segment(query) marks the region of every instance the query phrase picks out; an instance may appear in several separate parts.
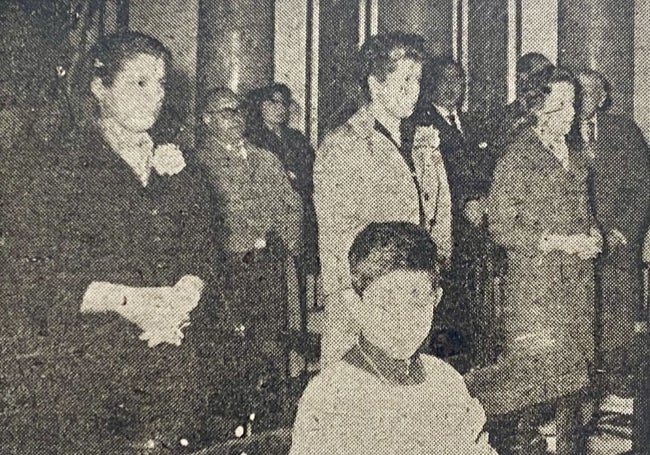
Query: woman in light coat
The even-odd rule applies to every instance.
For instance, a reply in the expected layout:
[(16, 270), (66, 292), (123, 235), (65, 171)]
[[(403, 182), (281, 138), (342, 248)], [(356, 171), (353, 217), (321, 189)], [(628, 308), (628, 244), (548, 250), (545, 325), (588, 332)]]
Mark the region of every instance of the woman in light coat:
[(416, 132), (412, 149), (403, 144), (400, 131), (401, 121), (412, 113), (418, 98), (423, 54), (421, 39), (415, 36), (393, 33), (371, 37), (362, 49), (361, 83), (370, 101), (362, 107), (343, 125), (326, 135), (317, 153), (314, 169), (314, 195), (318, 224), (321, 271), (325, 296), (326, 317), (321, 358), (323, 364), (340, 359), (356, 341), (359, 329), (350, 312), (351, 305), (355, 305), (357, 300), (351, 285), (347, 257), (347, 253), (356, 235), (370, 222), (407, 221), (422, 225), (430, 232), (443, 257), (447, 259), (451, 256), (451, 202), (445, 169), (438, 147), (437, 129), (423, 128)]

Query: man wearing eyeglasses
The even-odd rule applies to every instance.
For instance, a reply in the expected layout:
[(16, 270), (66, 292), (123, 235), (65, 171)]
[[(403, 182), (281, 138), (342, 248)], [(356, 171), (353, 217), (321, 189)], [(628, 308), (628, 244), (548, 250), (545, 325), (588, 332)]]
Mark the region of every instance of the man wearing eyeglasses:
[[(217, 241), (224, 248), (215, 261), (222, 280), (213, 318), (219, 329), (206, 337), (212, 338), (205, 351), (214, 350), (206, 358), (219, 359), (212, 363), (224, 362), (207, 376), (213, 378), (214, 401), (236, 413), (227, 417), (233, 425), (225, 425), (224, 435), (232, 435), (237, 423), (237, 412), (247, 416), (253, 413), (269, 416), (279, 414), (276, 410), (258, 408), (273, 405), (255, 401), (257, 382), (281, 376), (286, 369), (287, 355), (281, 344), (281, 336), (287, 329), (287, 276), (295, 265), (290, 260), (300, 248), (302, 209), (302, 201), (293, 188), (281, 162), (271, 151), (254, 145), (245, 138), (245, 114), (240, 97), (227, 88), (220, 88), (208, 94), (199, 112), (201, 125), (197, 157), (204, 168), (213, 192), (213, 211)], [(248, 376), (251, 371), (264, 378)]]

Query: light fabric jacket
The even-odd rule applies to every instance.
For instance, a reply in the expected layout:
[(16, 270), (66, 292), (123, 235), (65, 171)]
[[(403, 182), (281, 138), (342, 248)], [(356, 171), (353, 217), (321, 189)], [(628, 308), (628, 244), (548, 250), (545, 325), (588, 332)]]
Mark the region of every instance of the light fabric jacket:
[[(343, 125), (327, 135), (317, 153), (314, 169), (314, 198), (318, 223), (322, 281), (326, 299), (326, 327), (323, 334), (321, 363), (339, 359), (356, 341), (359, 329), (349, 310), (357, 297), (352, 288), (347, 254), (356, 235), (371, 222), (405, 221), (419, 224), (418, 193), (408, 166), (393, 143), (385, 136), (374, 128), (375, 120), (368, 108), (363, 107)], [(451, 254), (451, 199), (444, 165), (439, 150), (413, 150), (416, 177), (420, 183), (426, 224), (441, 256), (449, 258)]]

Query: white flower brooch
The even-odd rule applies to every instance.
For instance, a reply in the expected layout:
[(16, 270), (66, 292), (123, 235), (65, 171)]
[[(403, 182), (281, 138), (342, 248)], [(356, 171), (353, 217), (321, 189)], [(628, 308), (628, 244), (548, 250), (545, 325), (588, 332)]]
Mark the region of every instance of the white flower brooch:
[(186, 163), (183, 154), (177, 145), (168, 143), (156, 147), (153, 152), (153, 157), (151, 163), (153, 167), (159, 175), (174, 175), (185, 169)]

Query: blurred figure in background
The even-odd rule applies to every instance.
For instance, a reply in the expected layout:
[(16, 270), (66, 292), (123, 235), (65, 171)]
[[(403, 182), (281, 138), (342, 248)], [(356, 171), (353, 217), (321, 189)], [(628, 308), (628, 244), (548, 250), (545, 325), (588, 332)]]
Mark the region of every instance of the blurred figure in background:
[(222, 433), (213, 436), (219, 438), (232, 437), (235, 427), (252, 413), (256, 413), (258, 428), (280, 424), (273, 419), (282, 417), (283, 385), (288, 359), (286, 335), (289, 311), (296, 311), (297, 302), (288, 302), (290, 276), (295, 275), (294, 255), (300, 250), (302, 211), (301, 198), (291, 185), (280, 160), (270, 151), (254, 145), (245, 138), (245, 111), (240, 97), (227, 88), (221, 88), (208, 93), (200, 110), (201, 129), (197, 155), (207, 174), (214, 196), (215, 229), (223, 249), (217, 264), (220, 274), (221, 303), (214, 317), (220, 321), (221, 332), (213, 334), (215, 343), (224, 354), (222, 371), (216, 371), (211, 402), (214, 414), (224, 413), (228, 419)]
[(406, 221), (419, 224), (429, 232), (438, 246), (442, 260), (448, 262), (451, 255), (451, 199), (443, 160), (438, 149), (438, 132), (432, 127), (416, 129), (411, 150), (406, 147), (400, 129), (401, 121), (412, 114), (418, 98), (423, 57), (423, 39), (413, 35), (392, 33), (370, 37), (360, 51), (360, 82), (369, 100), (345, 124), (326, 135), (318, 151), (314, 168), (314, 196), (319, 228), (319, 248), (325, 297), (326, 323), (323, 336), (321, 363), (326, 364), (339, 359), (356, 342), (360, 327), (349, 311), (358, 298), (352, 287), (347, 255), (354, 238), (368, 223), (375, 221)]
[(538, 89), (539, 85), (544, 83), (548, 75), (555, 67), (547, 57), (539, 53), (533, 52), (522, 55), (517, 61), (516, 68), (516, 99), (505, 107), (501, 112), (494, 116), (497, 123), (495, 125), (494, 120), (488, 123), (496, 135), (492, 141), (499, 156), (503, 155), (506, 145), (516, 136), (516, 132), (520, 125), (521, 120), (526, 117), (529, 107), (525, 105), (526, 101), (524, 94), (528, 93), (532, 90)]
[(266, 87), (255, 90), (248, 96), (251, 106), (247, 134), (251, 142), (260, 147), (272, 151), (280, 160), (284, 166), (293, 188), (300, 195), (303, 205), (303, 243), (304, 249), (299, 256), (302, 275), (309, 274), (316, 274), (318, 270), (317, 237), (317, 228), (316, 217), (313, 200), (313, 165), (316, 153), (303, 133), (289, 126), (290, 106), (292, 101), (291, 90), (284, 84), (276, 83)]
[[(448, 175), (452, 204), (452, 230), (455, 247), (450, 269), (444, 275), (445, 293), (437, 312), (432, 343), (439, 343), (441, 337), (460, 340), (462, 346), (453, 347), (447, 343), (443, 352), (435, 348), (434, 353), (445, 356), (456, 354), (455, 349), (462, 349), (466, 355), (474, 343), (468, 342), (477, 332), (478, 316), (476, 311), (481, 302), (476, 299), (483, 284), (478, 281), (481, 264), (480, 258), (483, 254), (484, 235), (480, 227), (481, 217), (466, 216), (466, 205), (484, 205), (477, 201), (487, 195), (494, 163), (487, 143), (476, 142), (477, 132), (473, 121), (461, 110), (465, 93), (466, 79), (462, 66), (450, 59), (435, 58), (426, 62), (424, 67), (419, 100), (414, 114), (403, 122), (403, 135), (406, 141), (412, 141), (416, 126), (434, 126), (440, 133), (440, 149)], [(468, 212), (481, 211), (481, 208), (469, 207)], [(461, 333), (443, 333), (450, 329)]]
[(602, 301), (601, 334), (602, 367), (606, 373), (608, 391), (621, 395), (630, 396), (633, 390), (634, 363), (630, 357), (634, 335), (634, 323), (637, 318), (642, 296), (641, 263), (641, 247), (647, 226), (647, 218), (650, 208), (650, 151), (641, 131), (630, 118), (606, 112), (611, 104), (610, 84), (600, 73), (592, 70), (581, 72), (578, 77), (580, 91), (579, 130), (578, 137), (591, 161), (593, 173), (592, 194), (595, 215), (605, 235), (605, 253), (598, 262), (598, 275), (601, 282)]

